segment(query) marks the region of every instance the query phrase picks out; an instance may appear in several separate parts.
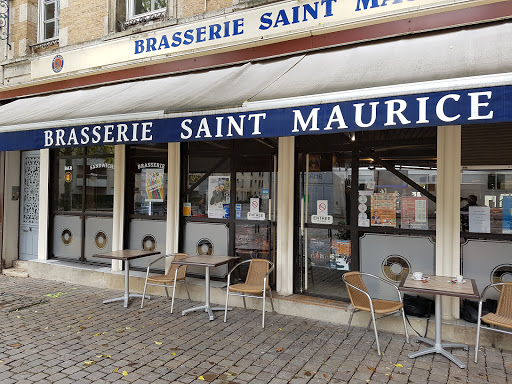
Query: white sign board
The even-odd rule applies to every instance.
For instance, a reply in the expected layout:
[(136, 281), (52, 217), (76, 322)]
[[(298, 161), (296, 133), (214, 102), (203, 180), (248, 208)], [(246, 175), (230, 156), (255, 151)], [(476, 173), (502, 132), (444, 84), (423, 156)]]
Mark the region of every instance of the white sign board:
[(265, 213), (261, 212), (248, 212), (247, 215), (247, 219), (250, 220), (257, 220), (261, 221), (265, 220)]
[(328, 200), (317, 200), (317, 215), (320, 216), (327, 216), (328, 214)]
[(260, 202), (259, 198), (250, 198), (250, 212), (253, 213), (259, 213), (260, 207)]
[(331, 215), (312, 215), (311, 218), (311, 223), (316, 224), (332, 224), (333, 222), (333, 216)]

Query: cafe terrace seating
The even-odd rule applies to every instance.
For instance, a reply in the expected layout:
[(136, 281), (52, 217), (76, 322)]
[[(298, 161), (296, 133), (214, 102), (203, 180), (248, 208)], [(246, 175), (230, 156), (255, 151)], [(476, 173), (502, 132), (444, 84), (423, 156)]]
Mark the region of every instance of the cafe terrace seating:
[[(409, 343), (409, 339), (406, 324), (404, 308), (401, 295), (397, 287), (393, 284), (377, 276), (371, 274), (353, 271), (345, 273), (342, 277), (347, 287), (349, 295), (352, 305), (352, 309), (347, 327), (347, 335), (348, 335), (354, 312), (359, 311), (363, 311), (370, 312), (375, 334), (378, 354), (381, 355), (381, 353), (376, 324), (375, 314), (390, 314), (401, 311), (403, 320), (405, 334), (407, 343)], [(395, 288), (397, 292), (398, 301), (385, 300), (381, 299), (373, 299), (370, 295), (363, 280), (363, 275), (372, 278), (377, 279)]]
[[(266, 292), (268, 291), (272, 308), (272, 312), (274, 312), (271, 289), (270, 290), (269, 276), (274, 268), (274, 264), (266, 259), (251, 259), (239, 263), (230, 270), (228, 274), (227, 283), (226, 302), (225, 306), (224, 323), (227, 319), (228, 305), (229, 295), (240, 296), (243, 298), (244, 307), (246, 310), (246, 297), (262, 299), (263, 301), (262, 327), (264, 328), (265, 316), (265, 306)], [(231, 284), (231, 274), (238, 268), (239, 268), (249, 262), (249, 267), (246, 279), (244, 283)]]
[[(475, 348), (475, 363), (477, 362), (480, 333), (480, 329), (484, 329), (507, 334), (512, 334), (512, 332), (500, 328), (512, 329), (512, 282), (506, 283), (494, 283), (485, 287), (481, 295), (479, 303), (476, 343)], [(488, 289), (495, 287), (501, 287), (501, 291), (496, 311), (496, 313), (489, 313), (483, 316), (482, 315), (482, 307), (485, 295), (488, 290)], [(490, 327), (482, 326), (482, 321), (490, 325)]]
[(182, 260), (187, 258), (189, 254), (183, 253), (174, 253), (176, 254), (165, 255), (160, 257), (149, 264), (147, 270), (144, 286), (144, 290), (142, 298), (141, 308), (143, 308), (146, 291), (148, 285), (155, 286), (164, 287), (168, 298), (169, 298), (168, 287), (173, 289), (171, 304), (171, 313), (173, 313), (173, 307), (174, 303), (176, 286), (178, 282), (184, 282), (189, 300), (191, 300), (190, 295), (186, 281), (186, 277), (187, 265), (181, 265), (171, 264), (165, 274), (155, 275), (149, 275), (151, 266), (163, 259), (168, 258), (173, 258), (173, 260)]

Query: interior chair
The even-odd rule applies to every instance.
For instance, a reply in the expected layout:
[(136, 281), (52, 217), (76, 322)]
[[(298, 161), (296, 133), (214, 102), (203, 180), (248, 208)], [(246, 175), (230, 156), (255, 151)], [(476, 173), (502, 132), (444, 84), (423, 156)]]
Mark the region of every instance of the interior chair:
[(189, 300), (191, 300), (190, 295), (186, 281), (186, 274), (187, 266), (185, 265), (171, 264), (165, 274), (153, 275), (150, 276), (150, 267), (162, 259), (172, 258), (175, 260), (180, 260), (188, 258), (188, 254), (184, 253), (174, 253), (176, 254), (164, 255), (155, 260), (148, 265), (147, 270), (144, 287), (144, 290), (142, 298), (141, 308), (143, 308), (147, 285), (164, 287), (168, 298), (169, 298), (168, 288), (172, 288), (171, 313), (173, 313), (173, 308), (175, 296), (176, 286), (178, 282), (184, 282)]
[[(512, 329), (512, 282), (506, 283), (494, 283), (485, 287), (482, 293), (479, 303), (476, 340), (475, 351), (475, 363), (477, 363), (479, 342), (480, 333), (480, 329), (484, 329), (507, 334), (512, 334), (512, 331), (503, 330), (502, 328)], [(497, 287), (501, 285), (501, 292), (497, 306), (496, 313), (488, 313), (482, 317), (482, 305), (484, 301), (484, 297), (489, 288)], [(482, 326), (482, 321), (490, 325), (490, 327)]]
[[(252, 259), (250, 260), (242, 261), (236, 265), (229, 271), (227, 279), (227, 288), (224, 321), (225, 323), (227, 320), (228, 304), (229, 296), (241, 296), (243, 299), (244, 307), (246, 310), (246, 297), (262, 299), (263, 301), (262, 327), (264, 328), (265, 318), (265, 312), (266, 294), (268, 290), (272, 309), (274, 313), (274, 308), (272, 299), (272, 295), (269, 282), (269, 276), (274, 268), (274, 264), (266, 259)], [(246, 279), (244, 283), (231, 284), (231, 275), (236, 270), (249, 262), (249, 266)]]
[[(353, 316), (356, 311), (363, 311), (370, 312), (375, 334), (378, 354), (381, 355), (381, 353), (376, 324), (375, 314), (382, 314), (389, 315), (401, 311), (406, 339), (406, 342), (409, 343), (409, 338), (406, 324), (404, 308), (401, 295), (396, 285), (377, 276), (368, 273), (356, 272), (348, 272), (341, 276), (347, 287), (352, 306), (346, 334), (348, 335)], [(395, 288), (397, 293), (398, 301), (379, 299), (373, 299), (370, 295), (363, 280), (363, 275), (369, 278), (376, 279)]]

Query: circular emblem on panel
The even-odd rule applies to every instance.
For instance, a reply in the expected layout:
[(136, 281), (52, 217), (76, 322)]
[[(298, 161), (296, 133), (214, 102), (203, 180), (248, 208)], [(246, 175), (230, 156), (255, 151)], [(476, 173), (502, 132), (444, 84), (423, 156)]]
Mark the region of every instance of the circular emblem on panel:
[(398, 255), (390, 255), (384, 259), (382, 263), (382, 271), (385, 277), (394, 282), (400, 282), (403, 276), (408, 274), (411, 270), (411, 266), (408, 260), (402, 256)]
[(62, 56), (61, 55), (57, 55), (53, 58), (52, 63), (52, 68), (55, 73), (57, 73), (61, 71), (63, 67), (64, 63), (64, 60)]
[(213, 244), (211, 240), (206, 238), (201, 238), (197, 243), (196, 247), (196, 251), (198, 255), (212, 255), (213, 253), (214, 248)]
[(66, 172), (65, 177), (65, 181), (66, 183), (70, 183), (72, 179), (72, 175), (71, 172)]
[(62, 231), (61, 238), (62, 243), (67, 246), (72, 243), (72, 232), (68, 229), (67, 228)]
[(360, 195), (358, 198), (359, 203), (363, 204), (367, 203), (367, 196), (363, 195)]
[(101, 249), (105, 248), (108, 242), (107, 235), (102, 231), (98, 231), (95, 236), (95, 244), (97, 248)]
[[(491, 283), (499, 283), (512, 282), (512, 264), (502, 264), (493, 269), (491, 273)], [(496, 290), (500, 291), (502, 287), (495, 287)]]
[(156, 241), (155, 236), (147, 234), (149, 235), (145, 235), (142, 240), (142, 249), (145, 251), (154, 251), (156, 248)]

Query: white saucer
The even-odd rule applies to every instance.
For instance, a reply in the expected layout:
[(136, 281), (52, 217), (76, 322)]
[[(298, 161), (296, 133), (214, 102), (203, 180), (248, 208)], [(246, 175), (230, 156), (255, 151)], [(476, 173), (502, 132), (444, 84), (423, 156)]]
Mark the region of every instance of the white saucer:
[(411, 277), (412, 280), (419, 281), (425, 281), (429, 280), (429, 276), (423, 276), (422, 278), (418, 279), (414, 277)]
[(461, 282), (459, 282), (454, 279), (452, 280), (447, 281), (449, 282), (459, 284), (463, 284), (467, 282), (467, 281), (463, 279)]

